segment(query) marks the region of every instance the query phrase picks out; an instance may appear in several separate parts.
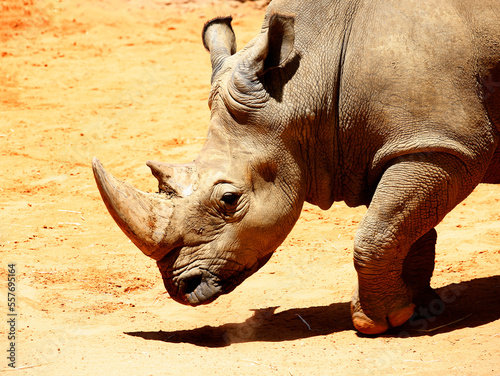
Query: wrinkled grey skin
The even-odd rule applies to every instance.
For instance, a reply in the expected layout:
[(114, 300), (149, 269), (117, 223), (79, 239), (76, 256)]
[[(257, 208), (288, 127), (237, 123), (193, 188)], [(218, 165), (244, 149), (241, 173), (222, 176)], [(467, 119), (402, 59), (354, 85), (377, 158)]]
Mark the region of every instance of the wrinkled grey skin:
[(216, 19), (204, 26), (203, 41), (210, 53), (213, 69), (210, 97), (211, 119), (207, 141), (195, 162), (180, 166), (148, 162), (159, 183), (159, 194), (144, 193), (110, 176), (96, 159), (93, 163), (94, 173), (105, 204), (120, 227), (145, 254), (157, 260), (167, 290), (176, 301), (192, 305), (205, 304), (230, 291), (264, 264), (291, 230), (299, 216), (304, 200), (327, 210), (333, 202), (342, 200), (351, 206), (365, 205), (369, 208), (359, 226), (354, 242), (354, 261), (359, 281), (351, 306), (354, 326), (363, 333), (376, 334), (403, 323), (412, 315), (415, 306), (433, 296), (429, 284), (434, 265), (435, 226), (481, 182), (500, 183), (500, 3), (496, 0), (485, 0), (287, 1), (274, 0), (268, 8), (261, 33), (238, 53), (229, 19)]

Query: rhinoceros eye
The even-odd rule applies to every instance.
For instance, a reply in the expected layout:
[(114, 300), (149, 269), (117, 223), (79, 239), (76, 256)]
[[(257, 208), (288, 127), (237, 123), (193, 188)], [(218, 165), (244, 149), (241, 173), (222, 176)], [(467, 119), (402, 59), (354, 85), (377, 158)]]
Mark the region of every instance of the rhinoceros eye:
[(228, 192), (224, 193), (221, 199), (221, 201), (225, 204), (229, 206), (234, 206), (237, 202), (240, 196), (240, 195), (237, 194), (232, 192)]

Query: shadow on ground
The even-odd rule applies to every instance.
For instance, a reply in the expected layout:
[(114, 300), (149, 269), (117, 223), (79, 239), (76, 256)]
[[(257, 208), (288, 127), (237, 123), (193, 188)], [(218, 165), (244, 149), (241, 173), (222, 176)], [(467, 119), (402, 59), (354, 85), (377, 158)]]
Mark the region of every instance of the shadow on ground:
[[(124, 333), (129, 335), (146, 339), (174, 343), (188, 343), (199, 346), (210, 347), (224, 347), (235, 343), (265, 341), (275, 342), (295, 340), (330, 334), (346, 330), (354, 330), (350, 319), (349, 302), (344, 302), (323, 306), (292, 309), (275, 314), (277, 307), (254, 310), (253, 316), (241, 323), (229, 323), (216, 327), (208, 326), (187, 330), (145, 332), (141, 331)], [(411, 337), (444, 333), (467, 327), (475, 327), (500, 319), (500, 276), (493, 276), (445, 286), (436, 290), (442, 299), (431, 302), (429, 306), (420, 309), (418, 313), (403, 326), (391, 330), (383, 336)]]

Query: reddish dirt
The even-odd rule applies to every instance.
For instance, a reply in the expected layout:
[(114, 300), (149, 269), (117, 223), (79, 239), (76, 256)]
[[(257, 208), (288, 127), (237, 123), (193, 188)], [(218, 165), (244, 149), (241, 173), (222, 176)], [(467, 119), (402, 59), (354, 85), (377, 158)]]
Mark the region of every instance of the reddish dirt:
[[(183, 163), (195, 158), (205, 139), (209, 116), (207, 105), (210, 76), (210, 60), (199, 39), (203, 23), (212, 16), (231, 13), (240, 48), (258, 32), (264, 11), (253, 3), (195, 3), (188, 1), (55, 1), (0, 1), (0, 204), (1, 222), (0, 233), (2, 310), (0, 371), (8, 371), (7, 356), (7, 262), (17, 263), (17, 298), (18, 310), (16, 374), (65, 375), (335, 375), (500, 375), (500, 262), (500, 186), (481, 185), (440, 224), (434, 288), (444, 297), (446, 312), (433, 321), (419, 320), (377, 338), (362, 337), (353, 330), (349, 314), (349, 300), (356, 279), (351, 257), (353, 236), (365, 208), (352, 209), (339, 202), (326, 212), (308, 205), (292, 233), (265, 267), (228, 295), (207, 306), (192, 308), (176, 304), (165, 291), (155, 263), (141, 254), (120, 231), (106, 211), (93, 180), (89, 159), (96, 155), (112, 173), (144, 190), (156, 190), (156, 182), (143, 162), (149, 159)], [(436, 303), (429, 310), (439, 312), (444, 307)]]

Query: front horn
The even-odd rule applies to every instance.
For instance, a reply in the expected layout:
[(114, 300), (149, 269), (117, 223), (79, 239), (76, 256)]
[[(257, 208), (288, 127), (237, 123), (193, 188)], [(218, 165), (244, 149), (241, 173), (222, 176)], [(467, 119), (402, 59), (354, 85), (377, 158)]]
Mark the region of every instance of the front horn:
[(119, 181), (110, 174), (106, 172), (98, 158), (93, 158), (92, 165), (96, 182), (103, 200), (112, 217), (121, 229), (138, 248), (146, 255), (156, 260), (160, 260), (171, 250), (181, 245), (180, 235), (176, 235), (171, 231), (178, 227), (173, 224), (174, 208), (172, 201), (162, 197), (158, 194), (148, 193), (143, 192), (126, 183)]

